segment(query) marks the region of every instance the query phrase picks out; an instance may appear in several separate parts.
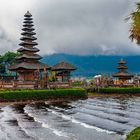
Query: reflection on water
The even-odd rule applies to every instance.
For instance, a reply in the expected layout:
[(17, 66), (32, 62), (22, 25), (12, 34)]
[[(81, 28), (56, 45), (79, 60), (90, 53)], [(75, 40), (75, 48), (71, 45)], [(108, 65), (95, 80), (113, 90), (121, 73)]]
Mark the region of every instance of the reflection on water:
[(62, 102), (64, 103), (50, 104), (46, 103), (48, 102), (41, 103), (9, 106), (1, 107), (0, 112), (0, 140), (16, 140), (14, 139), (23, 140), (56, 140), (99, 140), (124, 140), (127, 133), (129, 133), (131, 130), (140, 125), (140, 97), (135, 97), (131, 98), (124, 99), (104, 98), (98, 98), (83, 100), (76, 101), (68, 103)]

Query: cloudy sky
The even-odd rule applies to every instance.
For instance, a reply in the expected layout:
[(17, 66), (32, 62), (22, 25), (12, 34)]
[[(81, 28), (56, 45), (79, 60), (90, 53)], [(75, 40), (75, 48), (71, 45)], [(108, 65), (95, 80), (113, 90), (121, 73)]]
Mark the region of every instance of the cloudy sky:
[(35, 27), (37, 35), (38, 48), (40, 48), (40, 54), (45, 55), (55, 53), (63, 53), (83, 55), (140, 55), (140, 47), (130, 41), (128, 37), (129, 33), (130, 22), (125, 22), (124, 20), (135, 8), (135, 3), (139, 0), (0, 0), (0, 52), (1, 54), (7, 51), (15, 51), (20, 46), (18, 46), (23, 21), (23, 17), (26, 11), (28, 10), (32, 13), (34, 20)]

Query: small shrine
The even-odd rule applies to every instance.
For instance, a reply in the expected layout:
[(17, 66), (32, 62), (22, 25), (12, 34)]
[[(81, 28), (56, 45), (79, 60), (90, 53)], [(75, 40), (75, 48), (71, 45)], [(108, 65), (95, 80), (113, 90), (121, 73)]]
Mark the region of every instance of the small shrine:
[(120, 71), (116, 73), (112, 75), (114, 76), (113, 77), (117, 78), (119, 80), (119, 84), (123, 84), (126, 83), (127, 85), (127, 81), (130, 80), (132, 80), (130, 79), (134, 76), (133, 75), (127, 72), (128, 67), (126, 66), (126, 62), (122, 59), (118, 62), (119, 66), (118, 64), (117, 69)]
[(52, 71), (56, 73), (55, 74), (56, 81), (63, 82), (69, 82), (71, 73), (72, 71), (76, 70), (76, 67), (69, 63), (62, 61), (60, 62), (54, 66), (52, 67)]

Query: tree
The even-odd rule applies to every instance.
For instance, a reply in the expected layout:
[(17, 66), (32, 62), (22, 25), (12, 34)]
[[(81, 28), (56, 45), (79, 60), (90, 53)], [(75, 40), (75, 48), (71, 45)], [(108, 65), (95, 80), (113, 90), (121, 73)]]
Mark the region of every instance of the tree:
[(0, 64), (0, 74), (4, 74), (6, 72), (5, 65), (1, 63)]
[(3, 74), (7, 73), (7, 67), (11, 64), (15, 62), (15, 58), (20, 55), (18, 54), (20, 53), (8, 52), (3, 55), (0, 55), (0, 74)]
[(129, 36), (132, 41), (136, 41), (137, 44), (140, 45), (140, 2), (136, 3), (136, 5), (137, 6), (135, 11), (132, 13), (131, 13), (129, 18), (127, 19), (131, 19), (132, 23), (131, 21), (130, 35), (131, 36)]
[(12, 52), (8, 52), (4, 54), (3, 57), (3, 62), (10, 64), (15, 62), (15, 58), (20, 54)]

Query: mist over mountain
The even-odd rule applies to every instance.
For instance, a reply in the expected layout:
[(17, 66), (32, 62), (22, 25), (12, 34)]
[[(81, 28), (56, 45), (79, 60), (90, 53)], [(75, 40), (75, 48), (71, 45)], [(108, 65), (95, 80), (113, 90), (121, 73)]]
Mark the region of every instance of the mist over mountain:
[(139, 73), (140, 71), (140, 56), (80, 56), (76, 55), (60, 54), (54, 54), (52, 55), (47, 55), (43, 57), (42, 62), (43, 62), (51, 66), (52, 66), (63, 60), (72, 64), (76, 66), (77, 68), (77, 70), (71, 75), (76, 76), (80, 76), (91, 77), (97, 74), (110, 74), (110, 75), (115, 72), (117, 72), (116, 66), (118, 65), (117, 63), (122, 57), (127, 63), (128, 68), (128, 72), (135, 73)]

